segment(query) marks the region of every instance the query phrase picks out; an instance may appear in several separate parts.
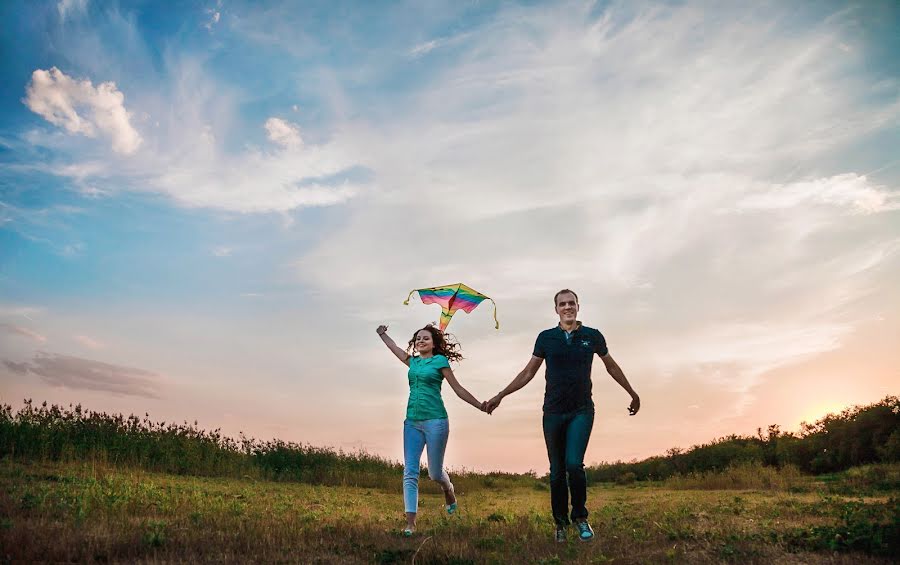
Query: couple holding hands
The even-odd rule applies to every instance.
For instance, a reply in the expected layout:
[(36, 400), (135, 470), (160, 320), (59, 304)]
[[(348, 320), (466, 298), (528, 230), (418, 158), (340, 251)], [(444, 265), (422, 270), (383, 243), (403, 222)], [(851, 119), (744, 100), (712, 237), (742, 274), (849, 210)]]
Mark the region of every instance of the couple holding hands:
[[(427, 452), (429, 477), (440, 485), (444, 493), (447, 513), (452, 514), (457, 511), (457, 500), (451, 481), (443, 466), (449, 431), (448, 417), (441, 396), (441, 383), (445, 379), (458, 397), (475, 407), (490, 414), (498, 407), (504, 397), (520, 389), (533, 379), (542, 364), (546, 361), (546, 385), (543, 409), (543, 429), (550, 465), (551, 508), (556, 526), (556, 541), (565, 543), (570, 519), (576, 524), (579, 540), (588, 541), (595, 535), (587, 519), (584, 458), (594, 419), (594, 406), (591, 396), (591, 370), (594, 353), (599, 356), (611, 377), (631, 395), (630, 414), (635, 415), (640, 407), (640, 399), (628, 382), (623, 372), (610, 355), (604, 337), (598, 330), (584, 326), (577, 319), (579, 305), (576, 293), (564, 288), (553, 297), (560, 324), (542, 332), (537, 337), (532, 357), (522, 371), (499, 393), (488, 401), (480, 402), (459, 383), (448, 362), (462, 360), (458, 344), (449, 340), (440, 330), (430, 325), (416, 332), (404, 351), (387, 334), (387, 326), (379, 326), (376, 331), (387, 347), (408, 367), (410, 391), (404, 428), (404, 501), (407, 523), (403, 534), (410, 537), (415, 530), (418, 501), (418, 483), (422, 450)], [(571, 509), (569, 514), (569, 494), (571, 490)]]

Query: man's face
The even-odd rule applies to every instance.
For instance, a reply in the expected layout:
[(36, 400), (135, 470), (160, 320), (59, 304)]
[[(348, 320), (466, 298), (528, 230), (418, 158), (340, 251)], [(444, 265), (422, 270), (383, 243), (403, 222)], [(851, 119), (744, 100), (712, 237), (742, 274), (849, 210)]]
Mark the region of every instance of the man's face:
[(579, 308), (575, 295), (571, 293), (563, 293), (558, 296), (556, 300), (556, 311), (560, 318), (560, 322), (564, 323), (569, 322), (575, 322)]

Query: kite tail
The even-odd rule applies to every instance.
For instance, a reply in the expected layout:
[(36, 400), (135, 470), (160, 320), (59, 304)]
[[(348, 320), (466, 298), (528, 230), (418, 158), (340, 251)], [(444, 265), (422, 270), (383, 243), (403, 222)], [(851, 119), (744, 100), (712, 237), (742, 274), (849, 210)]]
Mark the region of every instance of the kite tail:
[(487, 298), (493, 303), (494, 307), (494, 311), (495, 329), (499, 330), (499, 322), (497, 318), (497, 307), (495, 302), (491, 298)]
[(439, 328), (441, 332), (445, 332), (449, 324), (453, 314), (449, 312), (449, 310), (443, 309), (440, 318), (440, 324)]
[(407, 298), (403, 303), (404, 305), (408, 305), (409, 304), (409, 300), (414, 292), (416, 292), (416, 289), (415, 289), (411, 291), (410, 292)]

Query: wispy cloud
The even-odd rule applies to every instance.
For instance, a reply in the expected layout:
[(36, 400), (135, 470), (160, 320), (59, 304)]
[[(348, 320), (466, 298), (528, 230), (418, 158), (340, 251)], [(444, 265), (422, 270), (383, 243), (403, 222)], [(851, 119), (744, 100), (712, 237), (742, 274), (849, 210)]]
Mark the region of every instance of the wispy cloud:
[(64, 21), (74, 15), (84, 14), (87, 10), (88, 0), (60, 0), (57, 5), (57, 9), (61, 20)]
[(441, 41), (439, 40), (431, 40), (419, 44), (413, 47), (409, 52), (411, 56), (418, 56), (423, 55), (428, 53), (440, 45)]
[(34, 374), (50, 385), (76, 389), (103, 391), (114, 394), (152, 398), (160, 398), (163, 386), (162, 378), (157, 374), (139, 369), (105, 363), (88, 359), (39, 351), (31, 362), (20, 363), (4, 360), (4, 364), (9, 371), (19, 374)]
[(873, 185), (867, 178), (849, 172), (831, 177), (793, 183), (786, 185), (777, 185), (763, 186), (749, 193), (737, 203), (737, 208), (744, 210), (778, 210), (794, 208), (802, 206), (829, 205), (837, 207), (850, 213), (871, 214), (900, 209), (900, 195), (892, 193), (885, 187)]
[(4, 323), (0, 323), (0, 330), (8, 334), (17, 335), (29, 338), (34, 341), (42, 343), (47, 341), (46, 337), (27, 328), (11, 324)]
[(43, 313), (47, 310), (42, 307), (15, 305), (13, 304), (0, 304), (0, 316), (7, 317), (5, 316), (14, 317), (22, 317), (33, 321), (32, 315), (33, 316)]
[(95, 350), (104, 349), (106, 346), (106, 344), (98, 340), (85, 335), (75, 335), (74, 338), (78, 343), (90, 349)]
[[(131, 153), (116, 152), (90, 109), (56, 81), (50, 86), (71, 109), (46, 95), (47, 117), (0, 143), (16, 162), (0, 164), (0, 175), (33, 177), (41, 198), (2, 198), (0, 219), (6, 229), (41, 238), (59, 255), (82, 239), (99, 260), (64, 261), (66, 269), (98, 269), (107, 244), (98, 229), (33, 229), (64, 222), (66, 213), (45, 203), (61, 193), (113, 197), (80, 201), (93, 217), (124, 207), (140, 222), (145, 202), (160, 230), (202, 221), (203, 231), (178, 250), (198, 261), (172, 261), (172, 268), (218, 286), (204, 301), (233, 300), (235, 308), (183, 309), (183, 304), (151, 303), (158, 325), (100, 318), (54, 295), (54, 315), (40, 321), (48, 336), (72, 336), (89, 328), (121, 328), (120, 349), (145, 360), (168, 354), (171, 368), (207, 366), (218, 383), (254, 371), (274, 386), (234, 391), (240, 402), (257, 393), (269, 424), (279, 401), (264, 389), (292, 390), (301, 396), (313, 386), (340, 399), (328, 415), (371, 428), (372, 445), (389, 445), (397, 430), (382, 421), (386, 406), (400, 406), (405, 391), (393, 359), (373, 356), (373, 376), (354, 384), (366, 400), (339, 394), (337, 378), (296, 379), (295, 375), (347, 375), (343, 351), (381, 347), (370, 330), (384, 321), (399, 333), (436, 318), (436, 306), (398, 305), (410, 288), (463, 280), (499, 302), (502, 330), (495, 333), (488, 309), (453, 320), (470, 360), (461, 372), (480, 394), (492, 393), (526, 361), (536, 332), (555, 323), (548, 300), (562, 286), (580, 291), (584, 323), (598, 326), (649, 407), (662, 397), (678, 409), (648, 410), (636, 426), (603, 446), (645, 445), (646, 420), (670, 430), (671, 415), (691, 417), (689, 442), (741, 430), (713, 425), (739, 412), (754, 395), (767, 395), (758, 406), (778, 401), (767, 380), (828, 359), (855, 355), (851, 348), (874, 325), (897, 329), (891, 314), (900, 241), (895, 159), (886, 140), (900, 121), (900, 84), (884, 73), (853, 9), (828, 15), (824, 6), (750, 8), (741, 4), (613, 2), (501, 3), (472, 11), (469, 3), (452, 3), (435, 10), (366, 8), (347, 13), (296, 6), (195, 5), (184, 11), (196, 34), (140, 27), (153, 19), (131, 17), (125, 8), (91, 7), (92, 26), (74, 20), (51, 39), (72, 83), (114, 81), (142, 143)], [(150, 289), (169, 283), (105, 273), (83, 290)], [(542, 390), (534, 383), (513, 402), (523, 420), (532, 418)], [(535, 455), (520, 456), (543, 465), (539, 436), (523, 426), (504, 428), (503, 439), (535, 438)], [(22, 335), (0, 357), (28, 359), (37, 345)], [(123, 251), (159, 255), (166, 238), (149, 237)], [(5, 369), (30, 376), (48, 362), (8, 362)], [(249, 339), (252, 356), (220, 344)], [(298, 340), (322, 356), (291, 355)], [(335, 446), (354, 439), (331, 426)], [(597, 390), (611, 383), (595, 368)], [(32, 327), (20, 318), (1, 318), (10, 325)], [(339, 211), (299, 209), (337, 204)], [(209, 210), (171, 211), (170, 204)], [(184, 293), (151, 293), (180, 301)]]
[(408, 55), (414, 58), (421, 57), (439, 48), (458, 45), (466, 41), (472, 35), (468, 32), (462, 32), (454, 35), (440, 37), (426, 41), (417, 44), (408, 51)]
[[(509, 7), (480, 29), (472, 30), (453, 61), (406, 101), (403, 113), (384, 131), (358, 131), (357, 143), (371, 150), (372, 169), (390, 193), (357, 201), (340, 227), (294, 264), (299, 279), (323, 289), (340, 289), (362, 317), (377, 319), (389, 311), (371, 304), (371, 294), (387, 296), (398, 288), (463, 279), (506, 303), (506, 312), (541, 308), (546, 295), (565, 285), (588, 289), (607, 302), (599, 306), (607, 323), (638, 318), (671, 331), (703, 325), (729, 329), (727, 344), (704, 332), (685, 363), (712, 364), (704, 355), (713, 350), (745, 391), (761, 373), (752, 366), (772, 368), (839, 347), (856, 323), (842, 307), (878, 289), (877, 279), (890, 254), (884, 246), (898, 236), (883, 216), (897, 212), (897, 198), (890, 188), (847, 170), (830, 173), (836, 148), (857, 142), (900, 117), (896, 84), (892, 96), (868, 97), (873, 85), (856, 72), (863, 54), (840, 49), (841, 16), (798, 30), (782, 20), (762, 22), (752, 13), (720, 13), (713, 19), (696, 4), (648, 7), (615, 2), (599, 13), (578, 3), (563, 11), (541, 7)], [(654, 335), (634, 335), (644, 351), (668, 351)], [(770, 348), (769, 361), (747, 358), (741, 347), (758, 343), (755, 352)], [(771, 327), (767, 321), (776, 309), (796, 323)], [(837, 270), (835, 256), (845, 264), (866, 264), (853, 274)], [(766, 340), (767, 332), (794, 343), (788, 350)], [(794, 180), (798, 161), (809, 165), (803, 180)], [(416, 51), (424, 54), (438, 44), (424, 43)], [(813, 243), (825, 239), (833, 243), (830, 248)]]

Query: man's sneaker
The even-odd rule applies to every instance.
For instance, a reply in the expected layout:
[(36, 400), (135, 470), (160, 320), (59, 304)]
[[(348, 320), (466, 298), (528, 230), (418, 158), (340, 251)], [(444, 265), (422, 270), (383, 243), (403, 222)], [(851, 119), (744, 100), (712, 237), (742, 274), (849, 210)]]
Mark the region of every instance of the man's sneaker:
[(592, 529), (587, 520), (583, 520), (581, 521), (575, 522), (579, 532), (579, 537), (581, 541), (590, 541), (594, 537), (594, 533)]
[(567, 530), (565, 526), (558, 526), (556, 530), (555, 538), (556, 542), (563, 543), (567, 542)]

